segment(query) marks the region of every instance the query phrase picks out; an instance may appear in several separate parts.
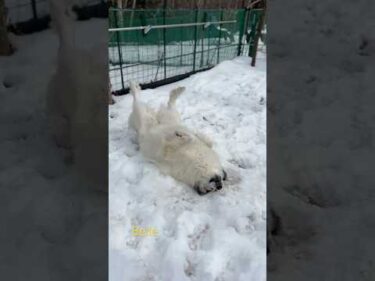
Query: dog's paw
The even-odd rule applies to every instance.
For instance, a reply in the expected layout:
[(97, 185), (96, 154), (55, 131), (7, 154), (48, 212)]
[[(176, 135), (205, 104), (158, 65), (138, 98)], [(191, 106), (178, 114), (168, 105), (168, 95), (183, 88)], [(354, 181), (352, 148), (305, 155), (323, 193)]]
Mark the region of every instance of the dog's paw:
[(237, 155), (234, 155), (234, 158), (233, 158), (227, 161), (241, 169), (251, 169), (255, 167), (255, 165), (251, 159)]
[(141, 91), (141, 87), (140, 86), (137, 82), (133, 81), (130, 81), (129, 85), (130, 89), (133, 93)]
[(179, 86), (181, 87), (178, 87), (172, 90), (172, 94), (178, 95), (185, 91), (186, 88), (183, 86)]

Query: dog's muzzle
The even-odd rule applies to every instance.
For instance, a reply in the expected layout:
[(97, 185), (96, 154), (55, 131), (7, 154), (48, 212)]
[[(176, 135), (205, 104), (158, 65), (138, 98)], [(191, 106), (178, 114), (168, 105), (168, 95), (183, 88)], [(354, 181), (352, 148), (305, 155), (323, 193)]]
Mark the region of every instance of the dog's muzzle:
[(220, 176), (216, 175), (217, 176), (212, 177), (209, 182), (212, 186), (212, 184), (214, 185), (214, 189), (220, 190), (221, 188), (222, 190), (222, 180)]
[(194, 188), (197, 192), (200, 195), (204, 195), (213, 191), (221, 190), (223, 187), (223, 180), (224, 182), (227, 178), (227, 174), (223, 169), (223, 175), (224, 176), (216, 175), (211, 178), (210, 178), (209, 182), (204, 185), (196, 184), (194, 187)]

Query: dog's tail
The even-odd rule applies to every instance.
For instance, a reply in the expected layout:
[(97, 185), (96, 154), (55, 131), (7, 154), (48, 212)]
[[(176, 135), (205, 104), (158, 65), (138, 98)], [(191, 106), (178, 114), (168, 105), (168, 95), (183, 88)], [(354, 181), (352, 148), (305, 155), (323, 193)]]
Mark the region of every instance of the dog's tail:
[(170, 93), (170, 95), (168, 103), (168, 108), (170, 109), (174, 107), (177, 99), (181, 94), (181, 93), (185, 91), (185, 87), (180, 87), (173, 89)]
[(130, 81), (130, 92), (134, 99), (135, 100), (139, 99), (138, 98), (139, 92), (140, 94), (141, 89), (139, 84), (133, 81)]

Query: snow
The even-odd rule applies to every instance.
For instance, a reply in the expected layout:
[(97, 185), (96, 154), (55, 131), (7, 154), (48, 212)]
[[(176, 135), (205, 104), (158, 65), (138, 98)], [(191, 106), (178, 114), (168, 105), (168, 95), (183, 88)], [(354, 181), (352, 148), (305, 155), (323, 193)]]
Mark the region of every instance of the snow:
[[(232, 280), (261, 281), (266, 279), (266, 64), (266, 56), (260, 52), (255, 69), (250, 66), (250, 59), (246, 57), (239, 57), (229, 61), (225, 61), (208, 71), (196, 74), (182, 81), (154, 89), (149, 89), (142, 92), (141, 99), (155, 109), (168, 100), (169, 90), (179, 85), (188, 88), (176, 103), (186, 125), (210, 135), (215, 142), (214, 148), (218, 153), (229, 176), (228, 183), (221, 191), (200, 196), (190, 188), (168, 176), (161, 174), (157, 168), (143, 159), (134, 141), (134, 132), (128, 128), (127, 119), (131, 111), (132, 99), (130, 95), (115, 97), (116, 103), (109, 109), (109, 272), (111, 281), (124, 280), (193, 280)], [(137, 237), (132, 234), (132, 227), (153, 228), (159, 232), (156, 236)]]

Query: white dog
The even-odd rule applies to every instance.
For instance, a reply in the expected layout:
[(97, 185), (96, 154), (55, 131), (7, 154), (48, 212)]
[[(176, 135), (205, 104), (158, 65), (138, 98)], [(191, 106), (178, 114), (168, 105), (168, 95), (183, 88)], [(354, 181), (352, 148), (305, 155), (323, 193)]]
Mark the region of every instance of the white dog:
[(130, 90), (133, 97), (133, 110), (129, 117), (129, 126), (137, 131), (137, 138), (140, 150), (145, 157), (154, 163), (163, 172), (170, 175), (176, 179), (193, 187), (201, 195), (216, 190), (220, 190), (223, 186), (222, 181), (226, 179), (226, 174), (219, 160), (218, 156), (212, 148), (212, 143), (209, 138), (202, 134), (191, 130), (181, 124), (180, 116), (175, 107), (176, 99), (186, 88), (180, 87), (171, 91), (169, 100), (167, 106), (162, 106), (157, 113), (152, 109), (139, 101), (139, 94), (141, 90), (138, 84), (131, 83)]
[[(75, 164), (74, 168), (93, 186), (101, 190), (107, 191), (107, 174), (103, 170), (103, 166), (108, 160), (108, 154), (106, 147), (108, 142), (106, 137), (107, 127), (107, 111), (108, 81), (104, 78), (108, 76), (108, 69), (105, 56), (98, 56), (95, 49), (88, 50), (80, 48), (75, 42), (75, 24), (73, 19), (70, 15), (71, 8), (68, 1), (50, 0), (50, 9), (52, 22), (59, 39), (59, 45), (56, 71), (52, 76), (47, 89), (46, 108), (48, 119), (48, 129), (57, 145), (66, 149), (69, 154), (69, 164)], [(106, 48), (99, 45), (97, 50), (102, 50)]]

